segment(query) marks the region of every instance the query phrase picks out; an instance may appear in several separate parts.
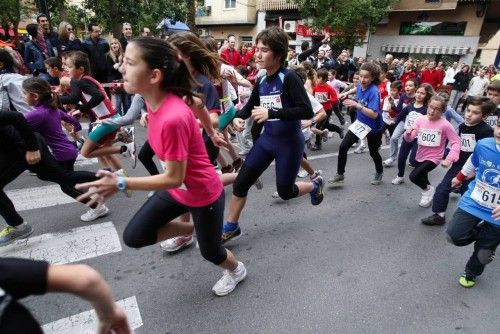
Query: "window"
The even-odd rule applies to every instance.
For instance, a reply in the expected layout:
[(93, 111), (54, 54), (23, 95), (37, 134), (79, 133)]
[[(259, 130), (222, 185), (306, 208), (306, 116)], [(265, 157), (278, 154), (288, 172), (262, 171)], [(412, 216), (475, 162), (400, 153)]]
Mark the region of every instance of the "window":
[(236, 0), (225, 0), (225, 8), (227, 9), (232, 8), (236, 8)]

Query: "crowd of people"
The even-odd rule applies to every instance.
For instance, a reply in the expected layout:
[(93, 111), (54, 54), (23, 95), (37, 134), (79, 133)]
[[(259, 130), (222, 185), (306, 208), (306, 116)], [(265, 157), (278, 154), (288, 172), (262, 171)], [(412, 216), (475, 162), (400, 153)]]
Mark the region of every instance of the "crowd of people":
[[(500, 82), (494, 68), (483, 68), (477, 73), (455, 63), (448, 69), (432, 60), (394, 59), (389, 53), (383, 61), (352, 58), (347, 49), (334, 58), (329, 35), (312, 47), (304, 41), (300, 55), (289, 49), (287, 33), (275, 27), (260, 31), (253, 45), (242, 43), (238, 50), (234, 34), (221, 44), (211, 37), (200, 38), (189, 32), (174, 33), (165, 40), (149, 36), (149, 29), (143, 28), (140, 36), (134, 39), (132, 25), (123, 23), (123, 36), (108, 41), (101, 37), (101, 26), (91, 23), (88, 28), (89, 37), (81, 41), (76, 39), (71, 25), (65, 21), (59, 24), (59, 33), (52, 32), (46, 16), (40, 15), (37, 23), (26, 27), (32, 39), (24, 44), (24, 58), (13, 49), (0, 49), (0, 139), (5, 145), (0, 145), (0, 213), (8, 225), (0, 233), (0, 247), (30, 236), (35, 230), (17, 211), (3, 189), (27, 169), (43, 180), (58, 183), (63, 192), (90, 207), (80, 218), (87, 223), (110, 213), (106, 201), (117, 192), (148, 191), (148, 197), (124, 229), (123, 240), (128, 247), (139, 248), (158, 243), (165, 252), (176, 252), (193, 244), (195, 235), (203, 258), (222, 268), (224, 273), (211, 290), (218, 296), (230, 294), (247, 275), (247, 269), (224, 244), (242, 237), (240, 218), (252, 186), (262, 189), (261, 175), (275, 161), (276, 193), (272, 196), (287, 200), (308, 194), (313, 207), (325, 201), (323, 172), (313, 168), (305, 152), (323, 150), (323, 144), (338, 134), (340, 142), (336, 171), (328, 181), (333, 188), (345, 184), (348, 150), (363, 154), (367, 146), (375, 168), (370, 184), (376, 186), (383, 182), (384, 171), (397, 163), (398, 173), (391, 182), (395, 185), (403, 184), (408, 160), (412, 170), (408, 178), (423, 191), (417, 205), (432, 208), (433, 214), (422, 219), (424, 225), (444, 225), (449, 193), (457, 192), (463, 195), (447, 229), (448, 240), (459, 247), (474, 243), (474, 250), (458, 283), (465, 287), (472, 287), (494, 255), (500, 239)], [(53, 266), (44, 262), (0, 258), (0, 317), (0, 329), (8, 328), (15, 317), (26, 317), (25, 326), (37, 326), (27, 311), (16, 313), (22, 307), (16, 300), (30, 294), (60, 291), (74, 293), (91, 301), (99, 314), (102, 332), (130, 332), (124, 315), (113, 303), (109, 289), (98, 273), (85, 266)], [(73, 170), (78, 153), (88, 158), (98, 158), (101, 168), (97, 173)], [(139, 159), (150, 176), (128, 177), (119, 155), (127, 156), (133, 169)], [(133, 125), (138, 118), (147, 131), (147, 138), (138, 153)], [(428, 174), (440, 165), (448, 171), (438, 186), (431, 185)], [(232, 194), (226, 214), (224, 186), (232, 185)], [(80, 117), (88, 117), (91, 125), (87, 134), (81, 131)], [(385, 161), (380, 150), (384, 137), (391, 150)], [(18, 291), (18, 281), (25, 282), (26, 290)], [(162, 172), (158, 168), (154, 156), (160, 161)]]

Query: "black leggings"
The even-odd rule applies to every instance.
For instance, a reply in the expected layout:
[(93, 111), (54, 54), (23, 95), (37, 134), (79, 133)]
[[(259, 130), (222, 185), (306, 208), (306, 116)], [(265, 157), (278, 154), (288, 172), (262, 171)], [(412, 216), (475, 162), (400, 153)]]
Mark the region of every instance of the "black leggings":
[[(329, 122), (330, 117), (333, 111), (333, 109), (331, 109), (326, 111), (326, 115), (327, 115), (326, 119), (321, 122), (317, 124), (316, 128), (320, 130), (328, 129), (330, 131), (341, 133), (342, 129), (338, 126)], [(317, 135), (315, 141), (316, 146), (321, 146), (322, 137)]]
[(158, 240), (158, 229), (164, 226), (176, 218), (185, 213), (190, 212), (192, 216), (198, 242), (202, 256), (207, 260), (217, 265), (225, 261), (227, 257), (227, 253), (221, 242), (222, 228), (224, 215), (225, 195), (223, 190), (221, 194), (213, 203), (203, 207), (191, 207), (181, 204), (172, 198), (170, 194), (166, 191), (157, 191), (153, 196), (146, 201), (128, 224), (124, 231), (123, 240), (126, 245), (133, 248), (140, 248), (146, 246), (155, 244)]
[(19, 225), (23, 222), (23, 218), (18, 214), (12, 202), (7, 196), (3, 190), (5, 186), (14, 180), (27, 169), (36, 173), (38, 178), (45, 181), (50, 181), (59, 184), (64, 192), (73, 198), (79, 197), (82, 193), (74, 188), (75, 184), (94, 181), (98, 179), (93, 172), (79, 171), (75, 172), (70, 170), (62, 169), (50, 152), (45, 142), (41, 137), (37, 135), (41, 154), (41, 158), (40, 162), (34, 165), (28, 165), (25, 160), (25, 151), (20, 149), (15, 151), (5, 152), (0, 150), (0, 214), (10, 226), (15, 226)]
[[(376, 133), (370, 132), (366, 137), (369, 149), (370, 155), (374, 161), (375, 167), (377, 173), (383, 173), (382, 157), (380, 156), (379, 149), (381, 145), (382, 141), (382, 132)], [(346, 134), (340, 145), (339, 150), (337, 174), (342, 175), (345, 173), (345, 168), (347, 161), (347, 155), (349, 148), (359, 140), (357, 136), (349, 130)]]
[(405, 170), (406, 166), (406, 162), (409, 155), (410, 157), (409, 161), (412, 166), (414, 166), (417, 164), (417, 161), (415, 160), (417, 148), (418, 148), (417, 139), (413, 140), (412, 142), (408, 142), (403, 139), (400, 148), (398, 156), (398, 177), (404, 177)]
[(428, 179), (428, 174), (438, 166), (435, 163), (431, 161), (426, 160), (422, 162), (417, 162), (416, 165), (415, 169), (411, 172), (409, 177), (412, 182), (418, 186), (423, 190), (426, 190), (428, 185), (430, 185), (430, 183)]
[(148, 142), (146, 139), (138, 155), (138, 158), (150, 174), (151, 175), (158, 175), (159, 171), (154, 161), (153, 162), (153, 158), (155, 154)]

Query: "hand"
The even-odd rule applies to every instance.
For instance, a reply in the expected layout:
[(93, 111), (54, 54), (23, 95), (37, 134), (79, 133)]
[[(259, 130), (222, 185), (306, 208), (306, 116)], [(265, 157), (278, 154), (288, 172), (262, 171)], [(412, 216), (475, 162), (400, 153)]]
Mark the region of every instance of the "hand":
[(498, 205), (493, 209), (492, 213), (492, 217), (496, 220), (494, 221), (499, 221), (500, 219), (500, 205)]
[(236, 74), (233, 72), (229, 70), (227, 70), (223, 73), (222, 78), (223, 78), (227, 80), (233, 85), (237, 85), (238, 83), (236, 78)]
[(359, 104), (358, 102), (351, 99), (347, 99), (344, 101), (344, 105), (347, 107), (355, 107), (357, 109), (361, 109), (359, 108)]
[(414, 129), (410, 127), (411, 128), (407, 129), (405, 133), (408, 135), (411, 135), (414, 130)]
[(147, 114), (143, 114), (141, 117), (140, 122), (141, 125), (146, 128), (148, 127), (148, 116)]
[(232, 122), (233, 129), (236, 131), (241, 132), (245, 129), (244, 120), (240, 118), (234, 118)]
[(462, 182), (455, 177), (454, 177), (451, 182), (451, 187), (454, 188), (460, 188), (462, 184)]
[(323, 40), (322, 39), (322, 43), (327, 42), (330, 40), (330, 33), (328, 32), (324, 34), (326, 35), (325, 36)]
[(348, 95), (344, 93), (340, 93), (338, 96), (340, 101), (341, 100), (342, 100), (346, 98), (347, 96)]
[(75, 36), (74, 33), (70, 33), (69, 38), (70, 42), (71, 41), (75, 40)]
[(33, 165), (38, 163), (41, 159), (41, 154), (39, 150), (35, 150), (37, 151), (26, 151), (25, 157), (26, 161), (29, 165)]
[(269, 116), (269, 112), (267, 108), (262, 107), (258, 106), (260, 107), (255, 107), (252, 111), (252, 118), (258, 123), (262, 123), (268, 120)]
[(75, 109), (75, 110), (70, 111), (70, 114), (75, 117), (78, 118), (80, 118), (82, 115), (81, 111)]
[(223, 135), (223, 134), (216, 130), (214, 130), (214, 132), (212, 134), (208, 135), (211, 140), (215, 146), (220, 148), (223, 147), (227, 147), (228, 145)]
[(125, 314), (119, 307), (115, 306), (113, 314), (109, 315), (98, 314), (100, 313), (96, 311), (99, 321), (97, 333), (100, 334), (112, 334), (110, 333), (119, 334), (127, 334), (132, 333)]
[(441, 162), (441, 166), (444, 168), (449, 168), (451, 166), (451, 162), (445, 159), (446, 160), (442, 160)]
[(98, 204), (102, 203), (104, 199), (109, 197), (118, 191), (117, 184), (118, 176), (111, 172), (103, 170), (99, 170), (95, 175), (100, 178), (99, 180), (75, 185), (75, 189), (80, 190), (88, 189), (88, 191), (75, 199), (81, 202), (84, 200), (89, 199), (91, 200), (85, 204), (89, 207), (94, 204)]

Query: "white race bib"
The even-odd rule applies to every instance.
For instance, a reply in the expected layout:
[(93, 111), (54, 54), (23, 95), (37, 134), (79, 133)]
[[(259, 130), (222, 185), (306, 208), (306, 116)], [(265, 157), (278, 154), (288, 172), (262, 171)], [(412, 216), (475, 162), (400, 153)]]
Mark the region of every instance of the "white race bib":
[(486, 120), (485, 122), (493, 128), (496, 127), (498, 118), (498, 116), (494, 115), (490, 115)]
[(277, 95), (274, 95), (260, 96), (260, 106), (269, 109), (282, 109), (281, 97), (278, 93)]
[(461, 151), (466, 152), (473, 152), (476, 145), (476, 143), (475, 134), (463, 134), (463, 133), (459, 136), (461, 136)]
[(358, 120), (357, 120), (349, 126), (349, 130), (354, 134), (360, 139), (364, 139), (371, 130), (371, 127), (363, 123)]
[(328, 93), (324, 92), (316, 92), (314, 97), (321, 103), (324, 103), (328, 101)]
[(471, 194), (471, 198), (476, 202), (482, 206), (493, 210), (496, 206), (500, 205), (500, 189), (487, 184), (487, 183), (477, 180), (474, 188)]
[(419, 129), (418, 138), (418, 145), (429, 147), (437, 147), (440, 145), (441, 141), (441, 130), (431, 129)]
[(405, 122), (404, 129), (406, 130), (410, 129), (413, 125), (416, 119), (422, 115), (418, 112), (412, 111), (407, 115)]

